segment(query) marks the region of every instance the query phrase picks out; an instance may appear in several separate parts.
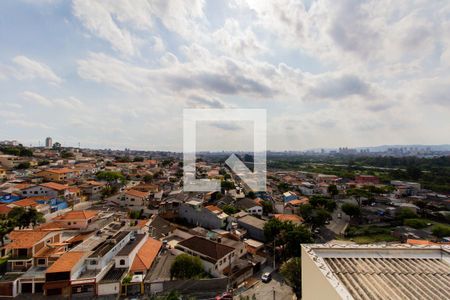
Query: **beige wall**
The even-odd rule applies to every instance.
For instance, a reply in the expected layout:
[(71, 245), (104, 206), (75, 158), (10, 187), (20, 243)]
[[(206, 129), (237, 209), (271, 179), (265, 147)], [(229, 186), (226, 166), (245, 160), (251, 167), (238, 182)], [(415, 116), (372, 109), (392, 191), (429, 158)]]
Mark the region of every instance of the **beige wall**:
[(305, 251), (303, 247), (302, 248), (302, 290), (302, 300), (325, 300), (341, 299), (335, 289), (326, 278), (311, 258)]

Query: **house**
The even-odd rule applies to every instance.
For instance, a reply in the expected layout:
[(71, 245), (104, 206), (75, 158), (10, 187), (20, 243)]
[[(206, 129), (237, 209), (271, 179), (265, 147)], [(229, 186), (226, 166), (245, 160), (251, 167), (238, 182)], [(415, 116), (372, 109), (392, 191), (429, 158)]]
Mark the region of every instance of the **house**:
[(22, 196), (26, 197), (35, 196), (48, 196), (52, 198), (59, 198), (57, 197), (63, 198), (67, 201), (73, 203), (78, 202), (81, 194), (79, 188), (52, 182), (43, 183), (38, 185), (28, 186), (24, 187), (21, 191)]
[(2, 179), (6, 178), (6, 169), (2, 168), (0, 168), (0, 179)]
[(450, 253), (449, 248), (445, 246), (427, 245), (413, 246), (404, 244), (390, 245), (358, 245), (354, 244), (348, 245), (326, 244), (302, 244), (301, 249), (301, 268), (302, 300), (327, 299), (331, 300), (346, 299), (425, 299), (429, 298), (442, 299), (448, 299), (450, 292), (449, 278), (450, 274), (450, 265), (447, 260)]
[(46, 296), (60, 295), (66, 297), (71, 296), (72, 292), (72, 280), (76, 280), (83, 269), (85, 259), (89, 254), (89, 252), (79, 251), (70, 251), (61, 256), (58, 260), (45, 271), (45, 279), (44, 292)]
[(320, 184), (321, 183), (328, 184), (328, 185), (332, 184), (336, 184), (339, 180), (339, 176), (338, 178), (336, 175), (318, 174), (315, 179), (316, 179), (316, 182)]
[(148, 235), (144, 234), (135, 234), (130, 240), (127, 245), (124, 246), (117, 254), (114, 258), (116, 268), (124, 268), (129, 270), (134, 259), (137, 253), (142, 246), (148, 239)]
[(27, 161), (27, 160), (23, 158), (18, 156), (2, 154), (1, 156), (0, 154), (0, 165), (7, 169), (11, 169), (16, 168), (19, 164)]
[(283, 194), (283, 201), (286, 202), (287, 202), (298, 199), (298, 195), (296, 193), (289, 191), (284, 193)]
[(313, 183), (307, 182), (302, 182), (300, 186), (299, 187), (300, 190), (303, 195), (310, 196), (314, 194), (314, 190), (315, 186)]
[(301, 205), (308, 204), (309, 202), (309, 198), (305, 197), (302, 197), (302, 198), (294, 200), (288, 201), (290, 202), (285, 203), (284, 208), (284, 213), (297, 214), (301, 211), (300, 210)]
[(148, 192), (144, 192), (133, 189), (129, 189), (115, 197), (111, 200), (114, 204), (129, 208), (131, 210), (139, 210), (143, 209), (147, 207), (149, 202), (149, 197), (150, 193)]
[(11, 254), (8, 262), (10, 266), (10, 270), (14, 272), (23, 272), (34, 266), (47, 266), (49, 262), (48, 256), (42, 256), (41, 254), (49, 249), (56, 249), (56, 251), (64, 251), (64, 245), (57, 246), (61, 239), (61, 231), (29, 230), (15, 230), (8, 234), (11, 241), (6, 247), (7, 251)]
[(239, 226), (247, 230), (247, 235), (251, 238), (260, 241), (265, 241), (264, 228), (266, 221), (260, 219), (250, 215), (245, 215), (237, 219), (237, 222)]
[(78, 177), (79, 173), (79, 171), (75, 169), (64, 168), (60, 168), (58, 169), (49, 169), (45, 170), (35, 173), (36, 178), (37, 177), (41, 177), (48, 181), (55, 182), (64, 182), (68, 180), (68, 179), (72, 179)]
[(130, 273), (136, 275), (141, 275), (145, 276), (152, 266), (152, 265), (161, 249), (162, 245), (162, 242), (158, 240), (152, 238), (148, 238), (145, 242), (139, 249), (133, 260), (130, 270)]
[(88, 181), (78, 187), (81, 189), (81, 194), (87, 196), (89, 200), (100, 200), (102, 195), (103, 190), (106, 185), (106, 183), (95, 181)]
[(211, 205), (204, 208), (201, 201), (191, 200), (184, 203), (181, 203), (179, 207), (179, 216), (184, 219), (191, 224), (204, 227), (210, 229), (214, 229), (225, 228), (227, 224), (228, 215), (216, 206)]
[(355, 183), (362, 185), (375, 185), (380, 183), (379, 179), (377, 176), (369, 175), (357, 175), (355, 178)]
[(98, 211), (92, 210), (85, 210), (81, 211), (71, 211), (67, 212), (62, 215), (53, 218), (53, 222), (59, 225), (63, 228), (72, 229), (87, 229), (96, 219), (97, 221)]
[(175, 227), (171, 225), (171, 223), (158, 215), (153, 215), (150, 220), (148, 232), (149, 231), (150, 236), (156, 239), (161, 239), (167, 236), (173, 231)]
[(305, 221), (300, 216), (292, 214), (275, 214), (274, 217), (275, 218), (281, 221), (285, 222), (289, 222), (289, 221), (295, 224), (301, 224)]
[(249, 198), (243, 198), (236, 201), (236, 207), (249, 213), (249, 214), (262, 216), (263, 212), (263, 207), (254, 200)]
[(215, 277), (219, 277), (222, 275), (225, 268), (230, 266), (238, 258), (234, 248), (197, 236), (194, 236), (190, 238), (180, 242), (176, 245), (176, 249), (180, 250), (190, 255), (199, 257), (202, 263), (204, 270)]

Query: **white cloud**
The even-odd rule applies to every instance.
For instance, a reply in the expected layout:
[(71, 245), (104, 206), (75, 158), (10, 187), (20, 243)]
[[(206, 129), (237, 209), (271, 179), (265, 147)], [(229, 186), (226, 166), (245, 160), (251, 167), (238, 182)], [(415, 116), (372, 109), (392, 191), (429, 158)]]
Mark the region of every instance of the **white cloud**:
[(26, 79), (34, 79), (36, 78), (46, 80), (52, 83), (58, 84), (62, 82), (62, 79), (55, 74), (50, 67), (43, 63), (29, 58), (25, 56), (15, 56), (13, 61), (17, 66), (14, 71), (15, 77), (21, 80)]
[(27, 100), (28, 101), (36, 103), (36, 104), (44, 106), (49, 107), (53, 106), (53, 102), (45, 97), (36, 93), (28, 91), (26, 91), (22, 93), (23, 98)]

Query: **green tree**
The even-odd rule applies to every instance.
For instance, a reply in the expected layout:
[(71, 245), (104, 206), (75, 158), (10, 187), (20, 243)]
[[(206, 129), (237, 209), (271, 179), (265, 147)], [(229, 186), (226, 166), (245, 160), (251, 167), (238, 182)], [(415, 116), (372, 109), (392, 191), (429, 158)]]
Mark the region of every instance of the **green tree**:
[(226, 190), (236, 189), (235, 188), (235, 184), (231, 181), (225, 181), (225, 180), (221, 182), (221, 187)]
[(16, 168), (17, 169), (22, 170), (31, 168), (30, 167), (30, 162), (22, 162), (18, 164)]
[(14, 224), (9, 220), (2, 219), (1, 221), (0, 219), (0, 238), (2, 246), (4, 245), (4, 240), (5, 236), (11, 232), (14, 228)]
[(261, 205), (263, 209), (263, 214), (267, 215), (273, 213), (274, 209), (273, 210), (273, 206), (271, 202), (267, 200), (265, 200), (261, 202)]
[(153, 179), (153, 175), (149, 174), (145, 174), (147, 175), (144, 175), (143, 180), (145, 183), (150, 183)]
[(329, 194), (333, 197), (337, 196), (339, 193), (339, 192), (336, 185), (334, 184), (332, 184), (328, 186), (327, 190)]
[(96, 174), (97, 179), (100, 180), (106, 181), (109, 183), (118, 182), (116, 181), (124, 182), (125, 180), (125, 178), (123, 174), (119, 172), (107, 171), (101, 171)]
[(357, 217), (361, 215), (361, 210), (359, 206), (351, 203), (346, 203), (341, 206), (343, 212), (352, 218), (353, 218)]
[(175, 278), (180, 279), (185, 279), (200, 278), (204, 277), (204, 273), (202, 263), (199, 257), (195, 257), (187, 254), (179, 254), (175, 259), (170, 269), (170, 273), (171, 279)]
[(60, 153), (61, 158), (66, 159), (75, 157), (74, 156), (74, 154), (68, 151), (65, 151), (65, 150)]
[(351, 189), (347, 190), (347, 196), (353, 197), (357, 202), (359, 207), (361, 207), (362, 198), (371, 198), (371, 193), (364, 189), (358, 188), (354, 188), (356, 189)]
[(326, 222), (330, 220), (332, 218), (330, 213), (327, 210), (323, 209), (316, 209), (314, 211), (310, 222), (314, 229), (315, 228), (320, 227), (326, 224)]
[(226, 214), (231, 215), (235, 214), (235, 213), (239, 212), (239, 209), (236, 207), (230, 204), (229, 204), (222, 206), (222, 209)]
[(432, 234), (437, 237), (441, 238), (450, 236), (450, 226), (447, 225), (437, 224), (433, 226), (432, 230)]
[(281, 275), (282, 275), (287, 283), (292, 287), (294, 292), (299, 300), (301, 296), (301, 258), (299, 257), (293, 257), (281, 265), (280, 270)]
[(144, 160), (144, 158), (139, 156), (135, 156), (137, 157), (134, 157), (133, 161), (136, 162), (143, 162)]
[(396, 217), (396, 218), (403, 221), (403, 220), (408, 219), (412, 219), (417, 217), (417, 215), (412, 209), (406, 208), (402, 208), (397, 212)]

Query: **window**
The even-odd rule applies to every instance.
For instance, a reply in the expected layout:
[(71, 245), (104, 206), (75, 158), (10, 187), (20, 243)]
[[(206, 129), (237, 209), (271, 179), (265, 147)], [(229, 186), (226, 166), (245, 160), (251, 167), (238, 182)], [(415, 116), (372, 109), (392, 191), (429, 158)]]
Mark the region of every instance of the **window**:
[(125, 260), (123, 259), (120, 260), (120, 265), (125, 265)]
[(40, 258), (37, 260), (37, 264), (40, 265), (45, 265), (46, 263), (46, 259), (44, 258)]
[(90, 263), (92, 265), (97, 265), (97, 261), (95, 260), (91, 260)]
[(16, 266), (23, 266), (24, 262), (20, 261), (17, 261), (15, 262)]

